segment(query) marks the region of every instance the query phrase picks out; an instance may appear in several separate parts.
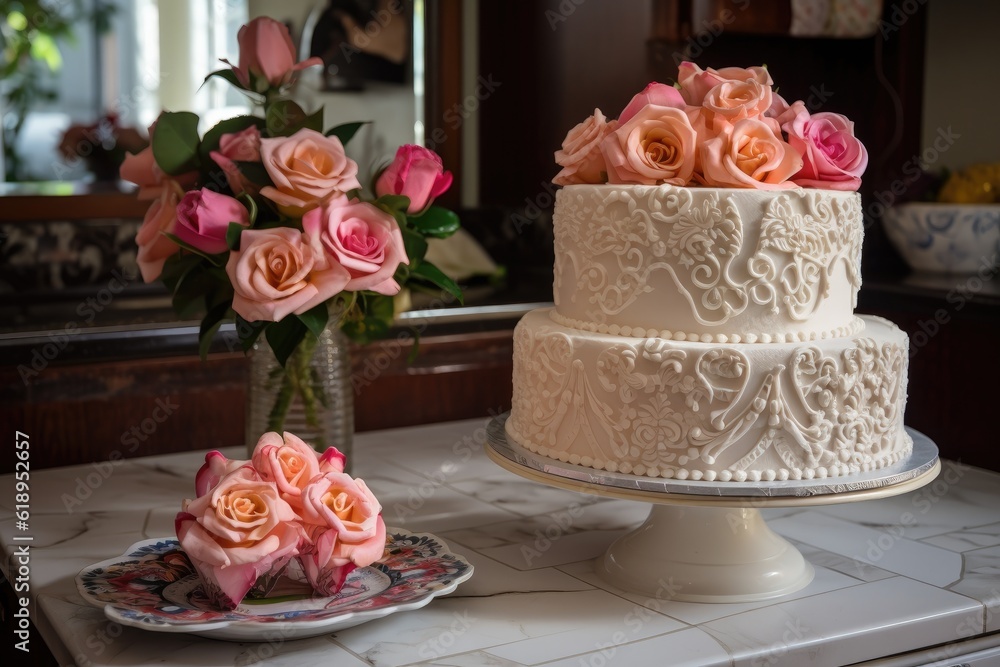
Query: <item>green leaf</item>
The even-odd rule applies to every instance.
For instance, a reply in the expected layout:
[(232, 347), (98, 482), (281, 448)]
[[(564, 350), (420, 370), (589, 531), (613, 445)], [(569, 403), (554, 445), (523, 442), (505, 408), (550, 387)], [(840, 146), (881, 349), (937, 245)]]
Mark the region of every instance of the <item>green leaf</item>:
[(252, 228), (257, 219), (258, 211), (258, 207), (256, 202), (250, 194), (243, 192), (236, 198), (241, 201), (246, 206), (250, 223), (249, 227)]
[(240, 247), (240, 243), (241, 235), (245, 227), (237, 222), (230, 222), (226, 234), (226, 242), (231, 251), (238, 251)]
[(347, 319), (342, 326), (344, 333), (353, 340), (361, 344), (366, 344), (387, 334), (394, 320), (394, 301), (392, 297), (370, 292), (363, 292), (359, 298), (359, 302), (361, 317)]
[(307, 327), (298, 317), (288, 316), (278, 322), (273, 323), (267, 327), (266, 338), (279, 364), (283, 367), (291, 354), (301, 342), (308, 331)]
[(321, 336), (327, 324), (329, 316), (329, 312), (326, 303), (324, 302), (305, 312), (296, 316), (317, 338)]
[(237, 313), (234, 319), (237, 334), (244, 352), (249, 351), (262, 333), (263, 334), (269, 323), (264, 321), (247, 321)]
[(251, 127), (264, 128), (264, 120), (256, 116), (242, 115), (221, 121), (207, 131), (202, 139), (199, 150), (202, 163), (207, 163), (211, 160), (210, 152), (218, 150), (222, 135), (227, 134), (237, 133)]
[(202, 257), (190, 254), (178, 253), (168, 258), (164, 264), (160, 279), (171, 293), (173, 293), (177, 285), (184, 277), (189, 272), (193, 270), (200, 265), (202, 261)]
[(409, 222), (424, 235), (439, 238), (447, 238), (456, 232), (460, 226), (459, 218), (453, 211), (437, 206), (431, 206), (419, 216), (409, 216)]
[(308, 116), (303, 124), (303, 127), (322, 133), (324, 111), (322, 107)]
[(225, 255), (210, 255), (186, 242), (175, 235), (167, 232), (160, 232), (180, 247), (207, 260), (215, 266), (224, 266), (226, 262)]
[(235, 163), (241, 174), (257, 185), (264, 186), (273, 186), (273, 182), (264, 165), (260, 162), (236, 161)]
[(224, 302), (209, 309), (201, 323), (199, 331), (199, 352), (202, 359), (206, 359), (210, 346), (215, 335), (225, 318), (229, 310), (229, 302)]
[(461, 303), (463, 303), (463, 296), (460, 288), (452, 279), (447, 276), (439, 269), (429, 262), (424, 261), (413, 267), (411, 264), (411, 278), (419, 278), (431, 283), (444, 290), (456, 298)]
[(345, 147), (361, 127), (371, 122), (369, 121), (363, 121), (361, 122), (350, 122), (339, 125), (332, 128), (325, 133), (328, 137), (333, 136), (337, 137)]
[(405, 249), (411, 265), (423, 259), (427, 251), (427, 242), (423, 235), (411, 229), (403, 227), (401, 230)]
[(318, 113), (320, 130), (322, 121), (322, 109), (309, 116), (295, 101), (284, 99), (270, 104), (267, 108), (265, 117), (267, 134), (271, 137), (290, 136), (303, 127), (309, 127), (310, 123), (315, 124)]
[(240, 82), (231, 68), (224, 68), (212, 72), (205, 77), (203, 84), (209, 81), (213, 77), (218, 77), (223, 79), (235, 87), (240, 90), (249, 92)]
[(152, 141), (153, 154), (157, 164), (166, 174), (175, 175), (197, 169), (199, 165), (199, 155), (198, 116), (190, 112), (162, 112), (158, 119)]
[(406, 211), (410, 205), (410, 197), (402, 195), (385, 194), (377, 198), (374, 203), (385, 210)]

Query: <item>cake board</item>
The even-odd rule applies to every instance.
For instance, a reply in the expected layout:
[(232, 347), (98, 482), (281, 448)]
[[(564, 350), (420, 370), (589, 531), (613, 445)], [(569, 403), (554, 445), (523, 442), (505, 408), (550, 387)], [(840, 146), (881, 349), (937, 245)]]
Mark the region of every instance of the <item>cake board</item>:
[(650, 515), (642, 525), (614, 542), (596, 565), (596, 572), (606, 581), (624, 590), (680, 601), (727, 603), (763, 600), (790, 594), (808, 585), (813, 579), (813, 568), (793, 545), (772, 531), (761, 516), (761, 507), (799, 507), (864, 501), (904, 494), (932, 482), (941, 469), (936, 445), (922, 433), (907, 429), (914, 442), (911, 455), (889, 467), (842, 477), (778, 481), (714, 482), (647, 477), (592, 469), (532, 453), (507, 437), (504, 426), (509, 412), (492, 419), (487, 430), (487, 454), (496, 464), (526, 479), (559, 488), (595, 495), (651, 503)]

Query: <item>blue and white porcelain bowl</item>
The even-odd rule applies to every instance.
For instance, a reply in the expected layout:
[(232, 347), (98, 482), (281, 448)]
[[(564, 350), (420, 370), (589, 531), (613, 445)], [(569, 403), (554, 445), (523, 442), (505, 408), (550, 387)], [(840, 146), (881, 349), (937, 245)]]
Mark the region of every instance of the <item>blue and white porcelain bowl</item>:
[(1000, 204), (962, 204), (915, 202), (889, 208), (882, 218), (887, 235), (908, 264), (916, 271), (943, 273), (976, 273), (985, 265), (992, 266), (997, 260), (996, 254), (1000, 249)]

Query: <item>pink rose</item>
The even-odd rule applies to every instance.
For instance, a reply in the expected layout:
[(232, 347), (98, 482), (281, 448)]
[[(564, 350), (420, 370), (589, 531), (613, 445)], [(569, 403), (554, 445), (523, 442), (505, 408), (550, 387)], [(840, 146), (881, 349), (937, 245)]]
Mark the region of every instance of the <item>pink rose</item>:
[(321, 473), (334, 472), (343, 473), (346, 466), (346, 456), (336, 448), (331, 446), (327, 448), (319, 458), (319, 468)]
[(304, 535), (292, 508), (280, 498), (274, 484), (257, 479), (251, 467), (241, 467), (222, 478), (211, 492), (185, 503), (183, 510), (176, 516), (175, 529), (181, 546), (197, 570), (208, 593), (221, 608), (228, 610), (235, 608), (255, 583), (259, 576), (282, 567), (298, 553), (298, 546)]
[(399, 147), (393, 161), (377, 180), (375, 190), (378, 196), (389, 194), (407, 196), (411, 200), (407, 212), (418, 213), (430, 206), (434, 199), (447, 191), (453, 180), (451, 172), (445, 171), (441, 157), (433, 151), (418, 145), (404, 145)]
[(303, 219), (303, 229), (317, 255), (324, 253), (349, 272), (350, 279), (345, 288), (350, 291), (371, 290), (387, 295), (395, 295), (401, 288), (392, 277), (400, 264), (409, 262), (404, 246), (401, 232), (394, 218), (383, 210), (367, 202), (347, 203), (344, 198), (308, 212)]
[(318, 132), (304, 128), (289, 137), (261, 138), (261, 152), (263, 164), (275, 185), (261, 188), (261, 194), (276, 203), (282, 212), (292, 217), (300, 217), (307, 211), (315, 208), (327, 201), (361, 186), (357, 178), (358, 165), (347, 156), (338, 137), (326, 137)]
[(725, 126), (719, 135), (705, 142), (701, 148), (701, 167), (705, 184), (709, 186), (766, 189), (785, 189), (797, 187), (788, 179), (802, 167), (802, 159), (794, 149), (777, 136), (767, 124), (759, 120), (743, 119), (730, 126)]
[(184, 192), (174, 180), (166, 179), (159, 196), (150, 206), (136, 235), (136, 242), (138, 249), (136, 260), (145, 283), (151, 283), (161, 275), (165, 260), (179, 251), (179, 247), (163, 233), (174, 233), (176, 229), (176, 208)]
[(242, 467), (251, 465), (249, 461), (245, 460), (227, 459), (218, 449), (206, 453), (205, 462), (196, 474), (195, 483), (196, 495), (200, 497), (212, 491), (224, 477)]
[(683, 186), (691, 180), (696, 161), (697, 136), (685, 111), (676, 108), (647, 105), (627, 122), (620, 125), (604, 139), (600, 146), (608, 169), (608, 181), (612, 183), (633, 184), (667, 184)]
[(206, 189), (188, 191), (180, 201), (176, 209), (177, 223), (175, 231), (176, 236), (192, 246), (209, 254), (219, 254), (227, 251), (226, 235), (230, 221), (246, 227), (250, 224), (249, 215), (246, 209), (237, 199)]
[(237, 36), (239, 47), (239, 66), (231, 67), (238, 80), (244, 87), (263, 92), (269, 87), (277, 87), (289, 82), (295, 72), (304, 68), (322, 64), (322, 60), (316, 56), (296, 64), (296, 50), (286, 25), (271, 18), (260, 17), (241, 27)]
[(595, 109), (593, 115), (570, 130), (563, 142), (561, 149), (555, 152), (555, 161), (563, 168), (553, 179), (553, 183), (559, 185), (586, 184), (595, 184), (604, 182), (607, 169), (600, 146), (605, 137), (618, 126), (617, 120), (608, 122), (600, 109)]
[(300, 314), (322, 303), (345, 288), (351, 276), (343, 267), (329, 261), (320, 253), (315, 253), (298, 230), (284, 227), (263, 230), (247, 230), (242, 233), (240, 250), (231, 252), (225, 269), (234, 287), (233, 309), (247, 321), (279, 321), (289, 314)]
[(679, 66), (678, 79), (681, 94), (689, 105), (701, 105), (707, 94), (718, 85), (727, 81), (747, 82), (754, 81), (763, 86), (772, 86), (773, 82), (766, 68), (762, 67), (739, 68), (735, 67), (728, 67), (717, 70), (710, 68), (703, 70), (695, 64), (685, 61)]
[(348, 574), (356, 567), (364, 567), (372, 564), (382, 556), (385, 547), (386, 529), (380, 513), (382, 507), (365, 483), (346, 474), (331, 472), (312, 479), (303, 492), (301, 517), (311, 544), (300, 557), (303, 568), (314, 589), (324, 595), (335, 595), (341, 588)]
[(844, 116), (836, 113), (822, 112), (810, 115), (802, 101), (793, 104), (783, 118), (787, 119), (782, 126), (788, 134), (788, 143), (803, 156), (802, 169), (791, 178), (800, 186), (849, 191), (856, 191), (860, 186), (860, 177), (867, 166), (868, 156), (866, 148), (854, 135), (854, 124)]
[(218, 150), (209, 152), (211, 158), (222, 170), (233, 193), (237, 195), (245, 191), (255, 195), (260, 188), (240, 172), (237, 162), (257, 162), (261, 160), (261, 137), (259, 129), (255, 126), (251, 126), (241, 131), (234, 133), (226, 133), (221, 135)]
[(271, 481), (276, 485), (282, 497), (295, 508), (298, 504), (302, 490), (311, 479), (320, 473), (317, 455), (313, 448), (291, 433), (285, 432), (282, 436), (275, 432), (269, 432), (261, 436), (254, 450), (252, 457), (253, 467), (265, 481)]
[(679, 90), (672, 86), (656, 82), (651, 82), (639, 93), (634, 96), (618, 117), (618, 123), (625, 123), (638, 113), (644, 106), (651, 105), (663, 107), (685, 108), (685, 101)]

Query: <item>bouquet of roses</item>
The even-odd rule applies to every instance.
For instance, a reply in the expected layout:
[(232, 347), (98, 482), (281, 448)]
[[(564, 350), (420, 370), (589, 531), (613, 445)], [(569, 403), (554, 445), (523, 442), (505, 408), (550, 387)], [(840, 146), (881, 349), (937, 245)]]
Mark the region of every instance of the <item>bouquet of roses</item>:
[(773, 81), (765, 67), (706, 69), (686, 61), (680, 65), (677, 87), (653, 82), (633, 98), (616, 120), (608, 120), (599, 110), (570, 131), (555, 157), (562, 169), (553, 180), (558, 185), (586, 184), (695, 185), (731, 188), (780, 189), (803, 187), (856, 191), (868, 162), (867, 150), (854, 135), (854, 124), (841, 114), (826, 112), (811, 113), (802, 100), (789, 104), (772, 89)]
[[(452, 177), (436, 153), (417, 145), (400, 146), (389, 166), (374, 175), (370, 191), (362, 190), (358, 166), (343, 148), (365, 123), (352, 121), (323, 131), (323, 109), (310, 114), (286, 96), (300, 69), (322, 63), (317, 57), (296, 64), (295, 49), (285, 25), (268, 18), (258, 18), (239, 31), (239, 64), (213, 72), (205, 78), (220, 77), (249, 97), (262, 113), (226, 119), (199, 136), (199, 118), (191, 112), (163, 112), (150, 129), (150, 147), (125, 159), (120, 176), (138, 185), (138, 197), (152, 202), (136, 237), (138, 265), (145, 283), (160, 279), (172, 291), (174, 308), (182, 317), (201, 315), (200, 348), (203, 357), (221, 323), (232, 319), (244, 351), (263, 334), (282, 367), (295, 351), (308, 360), (331, 315), (348, 336), (362, 344), (385, 333), (394, 319), (393, 297), (403, 285), (440, 294), (442, 289), (461, 302), (460, 288), (425, 257), (428, 237), (447, 238), (459, 228), (457, 215), (432, 203), (451, 186)], [(302, 381), (287, 381), (268, 429), (279, 430), (292, 392), (296, 389), (313, 413), (318, 400)]]
[(294, 434), (269, 432), (261, 437), (250, 460), (229, 460), (219, 451), (209, 452), (195, 479), (196, 498), (185, 502), (174, 523), (180, 545), (197, 571), (209, 598), (221, 609), (232, 610), (251, 592), (266, 593), (293, 559), (297, 558), (313, 590), (321, 596), (337, 595), (352, 570), (370, 565), (383, 555), (387, 532), (380, 514), (381, 506), (364, 482), (344, 473), (345, 457), (331, 446), (321, 456)]

